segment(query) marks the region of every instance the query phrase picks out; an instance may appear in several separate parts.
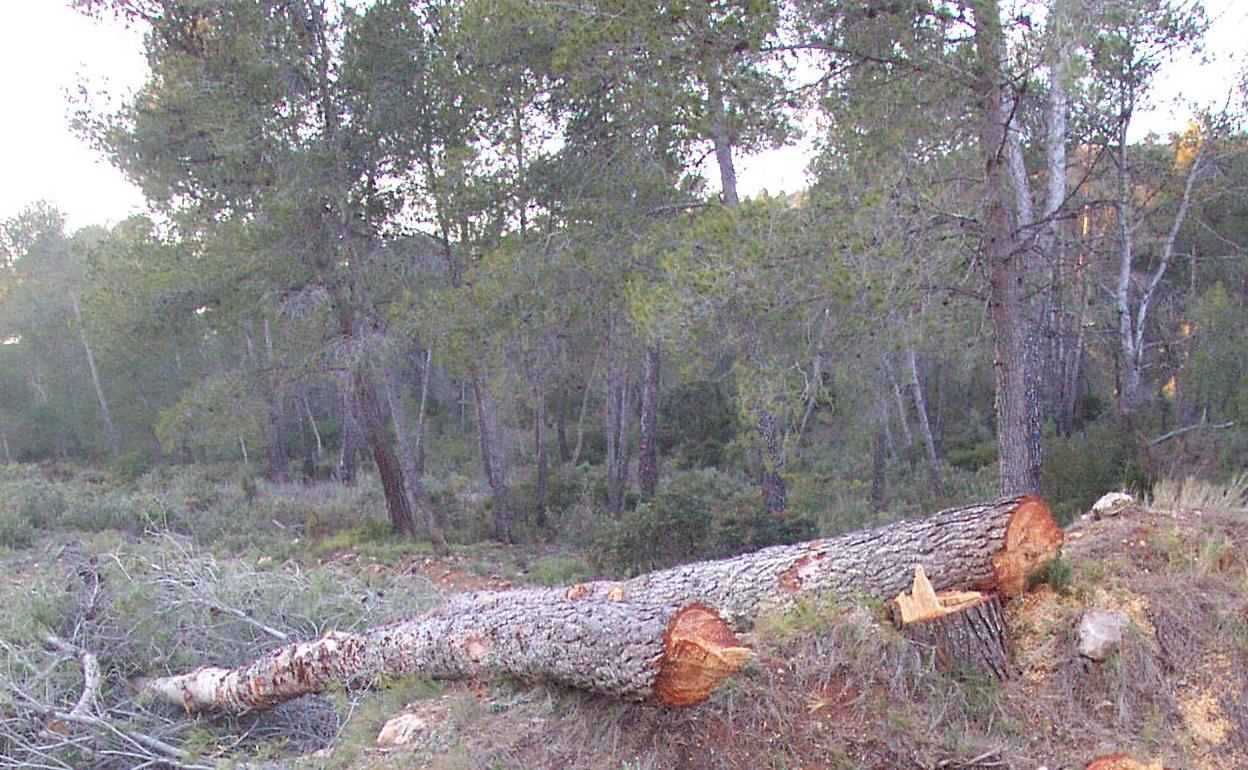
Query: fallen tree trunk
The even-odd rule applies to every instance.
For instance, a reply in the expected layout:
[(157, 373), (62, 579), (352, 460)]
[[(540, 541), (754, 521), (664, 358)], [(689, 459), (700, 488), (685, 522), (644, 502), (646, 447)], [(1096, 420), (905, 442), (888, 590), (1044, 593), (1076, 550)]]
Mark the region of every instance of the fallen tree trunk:
[(1035, 496), (1016, 496), (989, 503), (952, 508), (921, 518), (899, 521), (881, 527), (803, 543), (775, 546), (731, 558), (690, 564), (642, 575), (627, 581), (596, 581), (566, 588), (568, 598), (623, 600), (662, 604), (697, 601), (713, 607), (736, 628), (746, 624), (763, 608), (786, 604), (803, 595), (824, 594), (848, 597), (860, 595), (888, 601), (909, 587), (916, 566), (924, 567), (936, 590), (965, 589), (999, 593), (1004, 599), (1023, 593), (1029, 579), (1059, 552), (1064, 536), (1046, 504)]
[(1013, 497), (990, 503), (950, 509), (926, 517), (826, 539), (769, 548), (731, 558), (691, 564), (620, 581), (599, 581), (562, 588), (521, 589), (456, 597), (430, 614), (356, 634), (330, 633), (320, 639), (281, 647), (252, 663), (235, 669), (211, 668), (142, 682), (141, 689), (190, 710), (253, 711), (334, 685), (367, 686), (378, 679), (417, 674), (438, 678), (509, 676), (547, 680), (630, 699), (653, 699), (665, 705), (691, 705), (702, 701), (749, 657), (730, 630), (748, 625), (761, 609), (782, 608), (802, 596), (827, 595), (891, 599), (907, 587), (916, 566), (926, 567), (937, 589), (957, 587), (993, 591), (1007, 597), (1024, 591), (1028, 578), (1058, 553), (1063, 535), (1044, 503), (1033, 497)]
[(377, 681), (417, 674), (441, 679), (482, 678), (504, 675), (525, 679), (550, 681), (633, 700), (653, 700), (672, 707), (705, 701), (722, 680), (739, 669), (751, 656), (712, 609), (696, 604), (674, 607), (598, 601), (575, 602), (526, 591), (506, 591), (459, 597), (429, 614), (356, 634), (330, 632), (318, 639), (281, 646), (251, 663), (234, 669), (204, 667), (186, 674), (142, 681), (139, 688), (192, 712), (214, 710), (241, 713), (258, 710), (333, 686), (366, 687)]

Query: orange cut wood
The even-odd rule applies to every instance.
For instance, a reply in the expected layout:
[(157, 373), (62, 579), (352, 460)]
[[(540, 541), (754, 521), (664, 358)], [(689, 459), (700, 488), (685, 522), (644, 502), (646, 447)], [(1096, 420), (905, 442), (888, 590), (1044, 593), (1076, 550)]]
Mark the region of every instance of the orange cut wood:
[(1029, 578), (1038, 567), (1056, 557), (1064, 541), (1064, 533), (1053, 517), (1049, 507), (1038, 497), (1026, 495), (1011, 515), (1006, 531), (1004, 546), (992, 559), (995, 576), (995, 586), (1005, 599), (1021, 594), (1026, 590)]
[(673, 618), (664, 637), (664, 651), (655, 685), (655, 692), (660, 703), (672, 707), (695, 705), (707, 700), (722, 681), (743, 667), (753, 654), (751, 650), (743, 646), (717, 612), (706, 606), (694, 604), (681, 609)]

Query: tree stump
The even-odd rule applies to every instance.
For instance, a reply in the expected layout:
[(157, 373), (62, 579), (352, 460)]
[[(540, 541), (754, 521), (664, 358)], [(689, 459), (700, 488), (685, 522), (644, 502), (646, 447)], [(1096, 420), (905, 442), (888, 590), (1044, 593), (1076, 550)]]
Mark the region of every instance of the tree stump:
[(1006, 631), (1001, 603), (997, 595), (971, 591), (951, 591), (935, 592), (921, 565), (916, 567), (911, 592), (901, 594), (894, 600), (895, 620), (911, 643), (934, 652), (937, 664), (943, 671), (984, 676), (999, 680), (1013, 677), (1014, 669), (1007, 652)]

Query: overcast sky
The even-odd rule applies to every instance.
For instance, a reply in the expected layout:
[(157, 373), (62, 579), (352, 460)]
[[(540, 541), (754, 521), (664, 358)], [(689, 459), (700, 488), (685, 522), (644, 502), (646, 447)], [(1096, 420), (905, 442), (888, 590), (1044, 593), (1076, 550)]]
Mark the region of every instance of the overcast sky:
[[(71, 96), (84, 79), (93, 89), (122, 94), (143, 84), (145, 73), (141, 34), (116, 23), (92, 21), (76, 14), (61, 0), (0, 0), (0, 105), (0, 220), (7, 219), (35, 200), (48, 199), (66, 213), (70, 230), (90, 224), (112, 224), (143, 208), (142, 195), (73, 133), (70, 127)], [(1206, 3), (1214, 20), (1207, 44), (1206, 62), (1193, 58), (1167, 66), (1154, 94), (1161, 108), (1137, 120), (1137, 129), (1163, 134), (1184, 125), (1191, 110), (1178, 100), (1208, 104), (1225, 99), (1236, 71), (1246, 65), (1248, 3), (1243, 0), (1210, 0)], [(800, 189), (805, 183), (805, 157), (801, 148), (785, 148), (740, 161), (740, 186), (746, 194), (766, 189), (774, 193)]]

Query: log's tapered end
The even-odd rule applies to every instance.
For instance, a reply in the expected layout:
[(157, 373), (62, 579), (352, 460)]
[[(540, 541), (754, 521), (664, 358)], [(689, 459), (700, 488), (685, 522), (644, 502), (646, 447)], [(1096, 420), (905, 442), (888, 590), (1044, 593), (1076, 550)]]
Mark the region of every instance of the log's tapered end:
[(656, 696), (663, 705), (673, 707), (696, 705), (707, 700), (722, 681), (740, 669), (753, 655), (753, 651), (742, 645), (720, 616), (711, 608), (696, 603), (681, 609), (675, 613), (664, 635), (664, 651), (655, 685)]
[(1040, 498), (1030, 495), (1023, 498), (1011, 516), (1006, 531), (1004, 545), (999, 553), (992, 558), (996, 586), (1002, 596), (1008, 598), (1022, 593), (1026, 590), (1029, 579), (1058, 554), (1064, 540), (1064, 533), (1053, 517), (1049, 507)]

